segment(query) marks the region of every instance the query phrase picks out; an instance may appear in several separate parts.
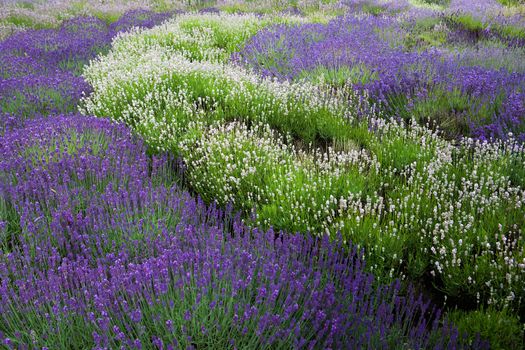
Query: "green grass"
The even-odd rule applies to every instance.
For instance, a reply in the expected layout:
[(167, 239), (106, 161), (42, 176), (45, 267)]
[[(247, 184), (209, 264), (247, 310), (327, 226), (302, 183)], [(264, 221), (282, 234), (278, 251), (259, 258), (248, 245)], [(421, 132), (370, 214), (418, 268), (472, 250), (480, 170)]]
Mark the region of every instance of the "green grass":
[(34, 19), (28, 16), (21, 14), (16, 15), (12, 14), (0, 20), (1, 23), (5, 23), (25, 28), (42, 29), (51, 28), (55, 25), (51, 23), (39, 22), (34, 21)]
[(69, 113), (77, 111), (76, 101), (72, 101), (66, 91), (68, 87), (65, 85), (55, 89), (47, 87), (35, 86), (27, 86), (24, 91), (17, 91), (9, 97), (0, 102), (0, 107), (3, 112), (15, 115), (20, 115), (24, 118), (34, 115), (48, 115), (54, 111), (59, 111), (63, 113)]
[(447, 8), (450, 3), (450, 0), (409, 0), (410, 4), (416, 7), (431, 8), (431, 9), (440, 10)]
[(329, 68), (322, 66), (317, 66), (314, 70), (306, 71), (302, 71), (297, 78), (298, 80), (303, 79), (310, 81), (315, 85), (326, 84), (335, 88), (341, 88), (348, 84), (365, 84), (378, 78), (376, 72), (373, 72), (363, 65), (355, 65), (351, 67), (345, 66), (334, 68)]
[(415, 25), (409, 25), (407, 29), (408, 32), (404, 40), (404, 45), (411, 50), (415, 48), (422, 49), (427, 49), (431, 47), (437, 47), (445, 45), (447, 42), (448, 35), (441, 19), (436, 17), (424, 17), (415, 21)]
[(417, 120), (423, 123), (432, 123), (443, 131), (447, 137), (453, 139), (463, 135), (468, 135), (469, 128), (466, 117), (472, 105), (472, 103), (467, 96), (456, 90), (450, 92), (437, 88), (429, 93), (427, 98), (415, 101), (411, 111)]
[(3, 218), (0, 221), (0, 246), (3, 252), (10, 252), (13, 248), (13, 244), (16, 244), (17, 238), (21, 233), (20, 220), (20, 216), (18, 212), (14, 207), (9, 199), (3, 196), (0, 199), (0, 216)]
[(108, 25), (117, 21), (121, 16), (121, 14), (116, 12), (111, 12), (93, 11), (92, 15), (103, 21)]
[(21, 2), (17, 2), (17, 7), (23, 8), (26, 9), (33, 10), (34, 8), (34, 4), (32, 2), (28, 1), (19, 1)]
[[(479, 37), (481, 32), (489, 27), (488, 23), (483, 22), (483, 21), (468, 14), (462, 15), (455, 15), (447, 17), (447, 21), (453, 24), (458, 25), (474, 33), (478, 33)], [(509, 38), (511, 39), (516, 38), (521, 39), (525, 39), (525, 29), (517, 26), (509, 25), (501, 25), (497, 23), (493, 23), (491, 26), (491, 30), (495, 31), (501, 35), (505, 38)]]
[(525, 0), (496, 0), (503, 5), (508, 6), (517, 6), (525, 4)]
[(525, 346), (524, 339), (524, 326), (517, 317), (507, 310), (499, 311), (489, 308), (484, 310), (479, 310), (467, 312), (463, 311), (452, 311), (447, 314), (448, 318), (457, 326), (460, 332), (469, 334), (473, 338), (475, 334), (479, 333), (482, 338), (489, 341), (492, 349), (502, 350), (513, 349), (521, 349)]
[(506, 26), (499, 26), (497, 27), (498, 29), (504, 36), (512, 38), (516, 38), (525, 39), (525, 28), (516, 26), (508, 25)]
[(363, 12), (371, 14), (375, 16), (378, 16), (382, 14), (386, 11), (384, 7), (382, 6), (369, 3), (364, 3), (361, 8), (361, 9)]

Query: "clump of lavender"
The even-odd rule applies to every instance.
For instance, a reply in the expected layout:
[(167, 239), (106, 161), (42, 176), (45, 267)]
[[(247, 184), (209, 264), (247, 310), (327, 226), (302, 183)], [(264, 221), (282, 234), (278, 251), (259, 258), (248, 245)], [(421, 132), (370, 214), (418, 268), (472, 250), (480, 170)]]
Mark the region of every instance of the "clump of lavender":
[(86, 94), (91, 92), (91, 87), (83, 78), (75, 76), (68, 72), (55, 72), (54, 74), (44, 75), (27, 75), (22, 77), (0, 80), (0, 114), (8, 114), (15, 115), (22, 119), (30, 118), (37, 115), (46, 115), (60, 113), (70, 113), (75, 111), (79, 100)]
[[(155, 29), (119, 37), (109, 55), (100, 58), (86, 69), (86, 77), (93, 85), (95, 93), (85, 100), (84, 113), (111, 117), (132, 127), (153, 149), (177, 151), (186, 165), (186, 179), (194, 191), (207, 200), (223, 204), (229, 203), (246, 212), (256, 207), (256, 224), (277, 227), (284, 230), (336, 235), (339, 230), (344, 238), (364, 247), (369, 269), (382, 278), (424, 278), (448, 297), (517, 310), (522, 306), (524, 257), (522, 227), (523, 197), (523, 147), (512, 141), (488, 143), (470, 140), (451, 143), (413, 121), (408, 124), (374, 117), (374, 108), (364, 108), (372, 113), (356, 113), (346, 108), (361, 105), (346, 103), (355, 92), (351, 86), (343, 86), (335, 96), (313, 84), (264, 80), (251, 72), (208, 58), (218, 43), (215, 36), (202, 38), (200, 59), (194, 60), (163, 44), (181, 36), (180, 25), (191, 18), (192, 23), (206, 19), (220, 20), (223, 16), (182, 16), (167, 25)], [(315, 135), (322, 135), (337, 148), (307, 149), (304, 144), (316, 139)], [(300, 141), (296, 144), (276, 132), (291, 128)], [(354, 125), (339, 124), (344, 120), (357, 121)], [(475, 93), (476, 84), (471, 84), (470, 93)], [(445, 103), (456, 101), (444, 98)]]
[[(345, 77), (357, 85), (362, 85), (372, 91), (377, 98), (392, 92), (410, 94), (418, 81), (414, 76), (418, 70), (426, 68), (425, 62), (434, 60), (435, 56), (429, 53), (403, 52), (401, 29), (392, 18), (369, 16), (347, 16), (338, 18), (326, 24), (307, 24), (292, 26), (274, 26), (261, 31), (249, 41), (241, 51), (232, 56), (234, 61), (253, 66), (264, 75), (287, 79), (302, 78), (309, 72), (321, 67), (336, 71), (345, 67), (357, 67)], [(406, 68), (408, 61), (415, 66), (411, 71)], [(376, 82), (381, 86), (375, 86)]]
[(396, 20), (390, 17), (362, 16), (348, 16), (336, 18), (327, 24), (304, 24), (293, 26), (274, 26), (261, 31), (250, 40), (241, 51), (231, 56), (234, 62), (253, 67), (264, 76), (275, 77), (284, 80), (299, 80), (304, 79), (318, 83), (325, 83), (338, 88), (350, 83), (358, 91), (367, 90), (370, 97), (381, 106), (388, 115), (404, 116), (408, 101), (431, 88), (435, 69), (433, 64), (439, 57), (438, 53), (429, 51), (418, 52), (405, 50), (403, 43), (404, 31)]
[(129, 10), (115, 22), (111, 23), (109, 27), (111, 33), (114, 35), (119, 32), (122, 32), (130, 29), (133, 27), (138, 27), (151, 28), (165, 21), (174, 15), (170, 12), (164, 12), (158, 13), (146, 10), (141, 9)]
[(29, 58), (43, 69), (37, 73), (52, 73), (58, 69), (65, 70), (72, 70), (77, 69), (77, 73), (81, 73), (77, 67), (92, 58), (104, 49), (108, 47), (111, 41), (111, 35), (105, 22), (93, 17), (78, 17), (63, 22), (59, 28), (53, 29), (30, 30), (14, 34), (0, 44), (2, 55), (7, 58), (20, 56)]
[(152, 230), (149, 220), (162, 219), (169, 225), (174, 215), (171, 211), (159, 208), (160, 203), (176, 204), (169, 191), (161, 185), (165, 179), (156, 175), (163, 174), (168, 163), (160, 158), (150, 161), (146, 154), (146, 148), (126, 127), (114, 124), (107, 120), (74, 115), (32, 120), (23, 128), (8, 132), (2, 138), (0, 169), (1, 174), (0, 193), (6, 205), (2, 217), (11, 217), (10, 229), (3, 234), (7, 239), (1, 243), (9, 251), (24, 246), (29, 247), (36, 261), (44, 260), (50, 250), (69, 258), (83, 257), (87, 259), (95, 259), (102, 252), (115, 251), (126, 237), (143, 238), (149, 236)]
[(292, 235), (248, 229), (237, 219), (204, 205), (170, 184), (168, 163), (165, 158), (149, 161), (145, 149), (125, 127), (102, 119), (76, 116), (59, 116), (31, 121), (22, 129), (8, 132), (1, 139), (0, 185), (2, 218), (9, 217), (11, 222), (1, 222), (2, 251), (0, 255), (0, 335), (4, 346), (10, 349), (43, 347), (65, 349), (75, 346), (86, 348), (243, 348), (277, 347), (298, 348), (341, 348), (444, 347), (465, 345), (454, 329), (448, 326), (440, 328), (440, 313), (412, 292), (404, 293), (399, 284), (380, 286), (366, 271), (360, 254), (354, 247), (349, 250), (339, 243), (300, 234)]
[(71, 71), (78, 73), (80, 68), (88, 59), (92, 58), (104, 47), (109, 47), (110, 39), (105, 23), (93, 18), (86, 17), (65, 21), (59, 29), (52, 29), (32, 30), (18, 33), (0, 43), (0, 114), (2, 118), (3, 129), (14, 126), (9, 118), (14, 118), (19, 124), (25, 119), (29, 119), (35, 116), (59, 113), (69, 113), (76, 110), (76, 106), (83, 94), (91, 91), (90, 86), (80, 77), (75, 76)]

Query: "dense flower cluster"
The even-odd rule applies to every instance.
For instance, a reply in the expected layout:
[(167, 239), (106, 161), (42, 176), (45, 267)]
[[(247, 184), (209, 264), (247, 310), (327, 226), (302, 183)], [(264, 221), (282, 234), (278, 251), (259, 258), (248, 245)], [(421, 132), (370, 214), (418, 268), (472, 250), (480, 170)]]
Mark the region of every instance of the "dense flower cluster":
[[(525, 23), (525, 16), (521, 13), (513, 13), (512, 9), (504, 6), (505, 3), (512, 3), (512, 1), (498, 0), (451, 0), (448, 9), (451, 12), (467, 13), (474, 16), (484, 21), (484, 22), (509, 24), (521, 26)], [(519, 4), (517, 0), (515, 4)]]
[[(168, 2), (145, 0), (101, 0), (95, 1), (91, 0), (85, 1), (43, 0), (2, 0), (0, 3), (0, 41), (15, 33), (29, 29), (37, 29), (57, 27), (62, 21), (72, 18), (78, 18), (88, 16), (95, 16), (107, 22), (114, 22), (127, 17), (129, 18), (129, 12), (135, 12), (142, 13), (145, 18), (151, 18), (159, 16), (158, 11), (171, 11), (183, 9), (189, 4), (184, 0), (172, 0)], [(144, 18), (136, 17), (140, 22)]]

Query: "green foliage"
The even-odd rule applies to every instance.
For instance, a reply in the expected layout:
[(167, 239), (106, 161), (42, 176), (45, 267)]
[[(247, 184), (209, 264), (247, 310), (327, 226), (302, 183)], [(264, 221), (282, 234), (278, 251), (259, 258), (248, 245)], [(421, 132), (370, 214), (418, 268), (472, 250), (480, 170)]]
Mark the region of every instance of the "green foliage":
[(0, 20), (0, 24), (1, 22), (10, 24), (21, 27), (28, 28), (41, 29), (50, 28), (54, 25), (50, 23), (40, 22), (35, 22), (33, 18), (23, 14), (12, 14)]
[[(477, 33), (478, 37), (481, 37), (481, 32), (489, 27), (488, 23), (484, 22), (478, 18), (475, 17), (469, 14), (463, 14), (461, 15), (452, 15), (445, 18), (446, 20), (454, 25), (458, 25), (474, 33)], [(504, 25), (497, 23), (492, 23), (491, 26), (491, 30), (495, 31), (501, 35), (505, 38), (521, 38), (521, 39), (525, 38), (525, 30), (524, 28), (512, 25)]]
[(34, 4), (32, 2), (28, 1), (21, 1), (16, 3), (18, 7), (30, 10), (33, 10), (34, 8)]
[[(223, 60), (227, 60), (234, 51), (250, 37), (256, 33), (261, 27), (261, 23), (247, 21), (243, 27), (232, 28), (224, 26), (219, 20), (211, 19), (204, 19), (195, 18), (185, 21), (181, 21), (180, 27), (185, 35), (211, 35), (207, 42), (209, 45), (207, 49), (214, 48), (224, 50), (224, 55)], [(197, 51), (203, 52), (206, 48), (196, 47), (189, 41), (189, 45), (185, 45), (181, 47), (176, 47), (177, 49), (182, 50), (192, 51), (195, 57), (199, 57)]]
[(215, 201), (223, 205), (231, 202), (237, 208), (248, 212), (255, 207), (257, 214), (257, 224), (295, 232), (319, 232), (330, 226), (331, 217), (320, 213), (330, 213), (335, 218), (338, 204), (332, 200), (352, 194), (358, 195), (365, 191), (369, 183), (374, 176), (372, 171), (362, 169), (362, 164), (368, 160), (357, 151), (346, 153), (332, 153), (328, 160), (324, 154), (309, 154), (297, 151), (265, 125), (255, 125), (250, 129), (243, 124), (233, 123), (222, 126), (216, 125), (201, 131), (190, 133), (180, 144), (180, 153), (187, 165), (186, 175), (190, 185), (208, 201)]
[(446, 8), (447, 8), (450, 3), (450, 0), (408, 0), (409, 3), (414, 6), (417, 7), (427, 8), (439, 11), (441, 11)]
[[(177, 345), (186, 348), (192, 347), (215, 349), (232, 349), (232, 339), (235, 345), (245, 349), (267, 348), (255, 334), (259, 318), (255, 317), (243, 323), (248, 331), (244, 331), (238, 327), (237, 305), (251, 305), (253, 301), (253, 292), (263, 285), (254, 277), (247, 288), (248, 292), (234, 292), (231, 281), (213, 276), (214, 289), (198, 294), (199, 288), (197, 278), (191, 278), (181, 290), (173, 284), (167, 285), (167, 290), (149, 302), (144, 298), (128, 299), (126, 304), (131, 310), (141, 310), (141, 323), (134, 322), (131, 316), (131, 311), (125, 313), (113, 309), (103, 315), (93, 314), (96, 318), (106, 317), (110, 326), (108, 334), (114, 334), (109, 344), (112, 348), (129, 347), (129, 343), (122, 340), (117, 335), (121, 332), (142, 342), (145, 349), (156, 349), (151, 343), (151, 334), (156, 334), (164, 338), (165, 344), (176, 339)], [(2, 331), (8, 334), (18, 334), (11, 341), (16, 346), (18, 342), (29, 343), (36, 347), (47, 347), (55, 349), (83, 349), (95, 347), (92, 334), (102, 331), (96, 322), (86, 322), (86, 316), (76, 313), (57, 314), (50, 304), (47, 309), (43, 306), (39, 309), (46, 317), (32, 309), (21, 307), (26, 312), (19, 312), (17, 318), (11, 318), (11, 323), (1, 325)], [(272, 347), (284, 349), (290, 346), (290, 340), (286, 337), (277, 337)], [(284, 303), (277, 302), (271, 312), (283, 314), (285, 310)], [(299, 323), (309, 337), (316, 338), (311, 327)], [(297, 312), (306, 312), (300, 304)], [(42, 339), (38, 334), (46, 334), (46, 338)], [(216, 289), (224, 294), (217, 295)], [(219, 306), (211, 308), (215, 303)], [(24, 332), (18, 330), (32, 330)]]
[(508, 6), (517, 6), (525, 4), (525, 1), (523, 0), (496, 0), (503, 5)]
[(453, 16), (451, 17), (454, 22), (460, 25), (466, 29), (473, 32), (479, 32), (487, 27), (487, 24), (485, 24), (479, 19), (469, 14), (461, 14), (463, 15), (459, 15)]
[(419, 0), (420, 2), (431, 5), (446, 6), (447, 6), (450, 4), (450, 0)]
[(18, 237), (21, 232), (20, 221), (20, 215), (9, 200), (2, 195), (0, 198), (0, 217), (2, 218), (0, 221), (0, 247), (3, 252), (9, 252), (12, 250), (13, 242), (16, 242), (16, 237)]
[(305, 79), (317, 85), (326, 84), (335, 88), (341, 88), (348, 84), (364, 84), (377, 79), (377, 73), (373, 72), (363, 65), (355, 65), (351, 67), (345, 66), (334, 68), (328, 68), (323, 66), (319, 66), (312, 70), (302, 71), (298, 78), (299, 79)]
[(470, 130), (469, 121), (477, 125), (481, 124), (485, 120), (491, 120), (498, 112), (505, 97), (504, 92), (495, 91), (495, 99), (488, 103), (479, 98), (462, 92), (458, 88), (450, 91), (441, 87), (437, 87), (430, 91), (426, 97), (414, 100), (410, 108), (408, 113), (418, 120), (422, 123), (428, 123), (442, 130), (446, 137), (452, 139), (456, 139), (464, 135), (471, 135)]
[(472, 338), (477, 334), (489, 341), (492, 349), (502, 350), (511, 349), (521, 349), (525, 346), (524, 339), (524, 327), (519, 318), (513, 315), (507, 310), (498, 311), (491, 308), (473, 311), (455, 311), (449, 312), (447, 316), (458, 328), (461, 333), (467, 333)]
[(172, 2), (168, 0), (152, 0), (151, 3), (153, 9), (158, 12), (166, 12), (172, 10), (173, 10), (173, 2)]
[(438, 88), (430, 92), (427, 98), (415, 100), (411, 111), (415, 118), (424, 123), (431, 123), (440, 128), (448, 138), (456, 138), (462, 135), (468, 134), (468, 125), (465, 116), (469, 114), (469, 110), (472, 105), (472, 101), (468, 97), (457, 90), (452, 91), (448, 91)]
[(416, 140), (410, 135), (397, 132), (386, 132), (375, 138), (369, 148), (376, 156), (380, 164), (385, 167), (395, 169), (398, 173), (417, 161), (425, 163), (434, 157), (435, 148), (426, 147), (422, 146), (418, 140)]
[(117, 21), (121, 16), (122, 15), (116, 12), (93, 11), (92, 15), (98, 18), (108, 24), (108, 25)]
[[(48, 115), (53, 106), (59, 106), (65, 113), (74, 112), (76, 111), (76, 107), (71, 103), (71, 99), (62, 91), (47, 87), (37, 87), (27, 87), (25, 91), (11, 93), (8, 99), (0, 100), (0, 108), (3, 112), (15, 115), (20, 114), (24, 117), (37, 114), (44, 115)], [(40, 103), (34, 103), (32, 99), (36, 99)]]
[(380, 5), (376, 5), (371, 3), (364, 3), (361, 8), (362, 11), (366, 13), (369, 13), (375, 16), (377, 16), (385, 12), (385, 8), (384, 7)]
[(508, 25), (504, 26), (497, 26), (497, 30), (498, 30), (505, 36), (512, 38), (518, 38), (525, 39), (525, 28), (511, 25)]
[(183, 3), (187, 6), (192, 9), (200, 9), (214, 6), (218, 3), (217, 2), (216, 0), (184, 0)]
[(440, 18), (432, 17), (424, 17), (415, 21), (415, 25), (409, 24), (408, 32), (404, 40), (404, 44), (408, 49), (412, 49), (416, 48), (421, 49), (427, 49), (431, 47), (438, 47), (446, 44), (448, 36), (447, 28)]

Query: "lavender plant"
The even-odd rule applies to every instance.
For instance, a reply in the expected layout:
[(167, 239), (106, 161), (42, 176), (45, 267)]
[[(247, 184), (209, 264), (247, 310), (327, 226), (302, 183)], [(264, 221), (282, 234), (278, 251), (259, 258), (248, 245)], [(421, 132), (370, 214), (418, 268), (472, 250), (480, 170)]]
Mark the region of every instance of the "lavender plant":
[[(17, 230), (5, 233), (16, 241), (28, 244), (27, 239), (33, 240), (31, 247), (34, 255), (48, 245), (64, 256), (82, 256), (93, 259), (93, 248), (104, 250), (117, 248), (123, 234), (141, 236), (132, 229), (143, 211), (154, 210), (143, 218), (158, 218), (158, 207), (146, 205), (156, 198), (159, 202), (170, 201), (169, 193), (159, 187), (163, 180), (155, 175), (162, 169), (160, 160), (152, 160), (157, 168), (152, 171), (145, 153), (145, 147), (122, 126), (113, 125), (108, 121), (69, 115), (54, 117), (28, 122), (24, 128), (6, 133), (2, 140), (5, 144), (2, 148), (2, 197), (18, 214), (8, 226)], [(167, 224), (172, 216), (168, 210), (162, 214)], [(50, 236), (36, 233), (48, 232), (51, 228), (53, 234)], [(148, 197), (145, 191), (149, 188), (152, 193)], [(30, 238), (20, 231), (29, 232)], [(157, 191), (152, 191), (154, 181)]]
[[(378, 286), (371, 274), (364, 272), (364, 263), (355, 247), (349, 251), (340, 244), (309, 236), (250, 230), (236, 219), (204, 205), (168, 182), (169, 169), (164, 159), (148, 160), (145, 147), (123, 126), (99, 119), (79, 116), (58, 116), (29, 121), (24, 128), (8, 132), (1, 138), (0, 191), (2, 197), (19, 215), (18, 222), (2, 222), (0, 309), (2, 343), (8, 348), (42, 347), (64, 349), (73, 347), (92, 348), (128, 348), (221, 347), (352, 348), (356, 346), (388, 348), (399, 346), (429, 347), (468, 346), (453, 327), (440, 327), (439, 312), (412, 292), (402, 293), (399, 284)], [(6, 205), (0, 207), (5, 218)], [(17, 232), (9, 231), (19, 223)]]
[(134, 10), (126, 11), (117, 21), (110, 23), (109, 28), (110, 32), (115, 33), (124, 32), (134, 27), (152, 28), (153, 27), (160, 24), (168, 19), (173, 16), (174, 12), (155, 12), (142, 9), (136, 9)]
[[(222, 62), (225, 52), (227, 58), (234, 44), (255, 28), (283, 19), (259, 19), (255, 16), (211, 15), (190, 15), (182, 16), (162, 27), (121, 36), (115, 41), (114, 48), (107, 56), (89, 65), (83, 74), (96, 88), (96, 93), (83, 100), (83, 111), (98, 115), (111, 115), (114, 119), (135, 125), (153, 147), (162, 150), (173, 149), (172, 140), (186, 130), (188, 122), (192, 120), (229, 120), (241, 118), (254, 122), (262, 121), (286, 133), (290, 133), (309, 142), (320, 140), (345, 139), (352, 131), (352, 126), (337, 115), (343, 115), (348, 108), (337, 102), (325, 91), (309, 85), (282, 83), (264, 79), (248, 71)], [(146, 100), (131, 107), (126, 102), (134, 96)], [(150, 110), (155, 102), (167, 107), (160, 110)], [(145, 82), (140, 84), (140, 92), (136, 90), (135, 78)], [(134, 59), (133, 65), (123, 65), (116, 62), (128, 62)], [(127, 75), (131, 70), (137, 76), (132, 79)], [(199, 24), (204, 27), (198, 30), (190, 29)], [(193, 36), (188, 36), (188, 28), (194, 32)], [(228, 25), (220, 24), (228, 21)], [(191, 45), (193, 49), (186, 49)], [(154, 88), (157, 92), (151, 93)]]

